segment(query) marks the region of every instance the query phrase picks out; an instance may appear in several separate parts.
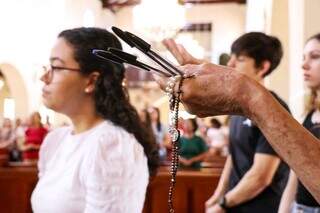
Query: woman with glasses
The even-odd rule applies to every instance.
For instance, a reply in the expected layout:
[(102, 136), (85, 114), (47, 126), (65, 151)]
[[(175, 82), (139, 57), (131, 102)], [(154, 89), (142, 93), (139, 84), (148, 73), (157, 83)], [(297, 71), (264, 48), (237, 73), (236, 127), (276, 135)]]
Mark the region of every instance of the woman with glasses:
[(158, 160), (156, 144), (148, 132), (143, 128), (137, 113), (133, 106), (129, 103), (126, 91), (122, 84), (125, 70), (123, 66), (103, 61), (92, 54), (92, 49), (107, 49), (113, 47), (121, 49), (121, 45), (117, 38), (106, 30), (95, 28), (77, 28), (64, 31), (60, 33), (52, 49), (50, 59), (50, 65), (41, 79), (44, 83), (42, 94), (44, 103), (48, 108), (68, 116), (72, 122), (71, 127), (64, 127), (54, 130), (47, 135), (40, 150), (39, 169), (39, 181), (31, 197), (33, 212), (40, 212), (68, 213), (75, 212), (141, 212), (150, 175), (154, 174), (158, 164)]
[[(305, 82), (307, 87), (311, 90), (311, 96), (310, 101), (307, 107), (307, 115), (302, 125), (311, 132), (315, 137), (320, 138), (320, 70), (320, 34), (316, 34), (309, 39), (304, 47), (302, 68)], [(320, 204), (316, 200), (305, 187), (297, 178), (294, 172), (291, 169), (290, 175), (287, 186), (282, 197), (279, 212), (284, 213), (289, 212), (298, 213), (296, 212), (309, 213), (315, 213), (320, 212)]]

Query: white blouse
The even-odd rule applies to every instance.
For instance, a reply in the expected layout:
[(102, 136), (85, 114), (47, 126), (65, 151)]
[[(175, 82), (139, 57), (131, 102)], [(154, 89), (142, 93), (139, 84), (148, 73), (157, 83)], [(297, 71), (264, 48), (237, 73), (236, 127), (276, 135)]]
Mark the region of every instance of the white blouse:
[(147, 161), (143, 148), (137, 141), (134, 136), (123, 129), (114, 125), (110, 121), (106, 121), (85, 132), (74, 135), (72, 133), (72, 127), (65, 127), (57, 129), (49, 133), (42, 144), (40, 151), (40, 156), (38, 165), (39, 169), (39, 180), (32, 194), (31, 200), (32, 208), (35, 213), (78, 213), (83, 212), (134, 213), (142, 212), (149, 176)]

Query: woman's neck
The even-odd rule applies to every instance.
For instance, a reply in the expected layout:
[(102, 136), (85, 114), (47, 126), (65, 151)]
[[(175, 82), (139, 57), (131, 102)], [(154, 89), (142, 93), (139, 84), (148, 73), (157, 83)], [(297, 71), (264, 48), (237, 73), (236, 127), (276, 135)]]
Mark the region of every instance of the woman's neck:
[(316, 101), (319, 101), (320, 99), (320, 89), (317, 89), (316, 92)]
[(89, 116), (85, 115), (87, 116), (80, 116), (74, 117), (71, 119), (74, 127), (73, 133), (76, 134), (78, 134), (86, 131), (96, 126), (102, 122), (104, 121), (104, 119), (98, 116)]
[(42, 126), (42, 124), (38, 123), (40, 124), (35, 123), (31, 125), (33, 126), (31, 127), (36, 128), (41, 128)]
[(193, 137), (194, 135), (194, 133), (192, 132), (185, 132), (184, 135), (184, 137), (189, 138), (189, 139)]
[(71, 120), (74, 127), (73, 133), (76, 134), (86, 131), (94, 127), (104, 121), (104, 119), (100, 116), (97, 113), (94, 104), (87, 102), (87, 104), (83, 104), (81, 107), (81, 109), (75, 112), (69, 113), (67, 115)]

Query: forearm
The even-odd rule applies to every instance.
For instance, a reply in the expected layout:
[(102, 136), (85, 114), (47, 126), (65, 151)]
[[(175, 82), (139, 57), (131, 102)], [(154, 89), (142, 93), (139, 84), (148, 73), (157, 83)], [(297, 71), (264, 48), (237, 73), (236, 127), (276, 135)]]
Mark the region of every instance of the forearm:
[(293, 171), (291, 170), (289, 179), (286, 187), (283, 193), (279, 207), (278, 213), (288, 213), (290, 212), (292, 203), (294, 202), (297, 189), (297, 179)]
[(11, 144), (12, 142), (13, 141), (5, 140), (7, 141), (2, 141), (0, 144), (0, 148), (5, 148)]
[(259, 173), (253, 174), (249, 170), (247, 173), (241, 180), (237, 185), (237, 186), (230, 191), (225, 195), (227, 202), (228, 207), (233, 207), (252, 199), (260, 194), (268, 185), (266, 181), (264, 179)]
[(289, 165), (295, 172), (299, 178), (309, 190), (317, 200), (319, 203), (320, 199), (320, 167), (317, 160), (320, 155), (320, 145), (319, 141), (298, 123), (273, 97), (266, 89), (259, 85), (255, 84), (251, 84), (251, 86), (247, 88), (247, 96), (242, 99), (242, 106), (247, 106), (244, 110), (245, 114), (253, 120), (258, 126), (275, 150)]
[(204, 160), (207, 154), (207, 152), (206, 152), (204, 153), (203, 153), (194, 157), (190, 159), (192, 161), (190, 162), (194, 162), (203, 161)]
[(224, 195), (228, 188), (229, 183), (229, 179), (232, 168), (232, 162), (230, 154), (227, 158), (223, 171), (221, 175), (219, 183), (215, 191), (213, 196), (218, 197), (222, 197), (220, 196)]

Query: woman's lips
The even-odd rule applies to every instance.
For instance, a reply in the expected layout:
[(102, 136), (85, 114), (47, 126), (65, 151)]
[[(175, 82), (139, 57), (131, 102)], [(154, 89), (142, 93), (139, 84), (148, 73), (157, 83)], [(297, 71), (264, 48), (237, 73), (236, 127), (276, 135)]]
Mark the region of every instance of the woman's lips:
[(42, 95), (43, 97), (48, 95), (49, 93), (46, 89), (42, 89)]
[(304, 80), (310, 80), (310, 75), (306, 74), (304, 74)]

